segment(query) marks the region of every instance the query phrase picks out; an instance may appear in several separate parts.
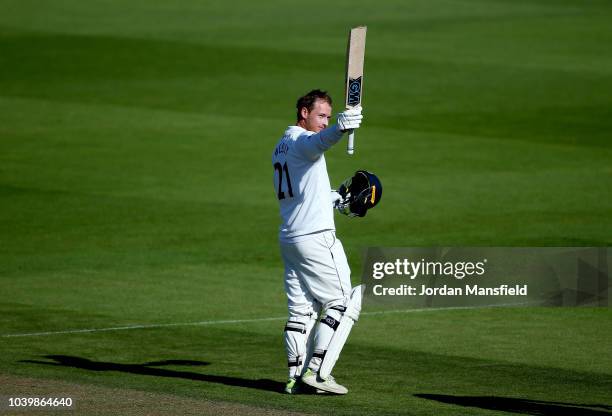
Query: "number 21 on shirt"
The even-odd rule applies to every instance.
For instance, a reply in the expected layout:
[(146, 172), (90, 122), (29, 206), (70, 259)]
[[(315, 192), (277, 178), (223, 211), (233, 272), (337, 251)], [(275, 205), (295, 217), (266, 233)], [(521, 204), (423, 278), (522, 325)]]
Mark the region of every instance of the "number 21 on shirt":
[(286, 181), (286, 188), (289, 198), (293, 198), (293, 193), (288, 169), (286, 161), (282, 166), (279, 162), (274, 163), (274, 168), (278, 173), (278, 196), (277, 194), (279, 200), (285, 199), (285, 192), (283, 192), (283, 185)]

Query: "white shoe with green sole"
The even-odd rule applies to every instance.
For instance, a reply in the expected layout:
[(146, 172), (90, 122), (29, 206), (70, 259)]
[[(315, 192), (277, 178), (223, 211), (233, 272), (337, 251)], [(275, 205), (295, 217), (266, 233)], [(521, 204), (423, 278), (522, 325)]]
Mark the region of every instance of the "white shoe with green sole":
[(318, 374), (310, 369), (306, 369), (308, 370), (303, 374), (302, 378), (302, 382), (310, 386), (323, 391), (336, 394), (342, 395), (348, 393), (348, 389), (345, 387), (337, 383), (334, 378), (330, 375), (327, 379), (321, 379)]

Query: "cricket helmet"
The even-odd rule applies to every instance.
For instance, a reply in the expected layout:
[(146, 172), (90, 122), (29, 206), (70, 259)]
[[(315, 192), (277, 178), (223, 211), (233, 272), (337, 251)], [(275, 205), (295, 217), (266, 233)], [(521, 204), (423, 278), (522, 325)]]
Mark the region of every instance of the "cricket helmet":
[(344, 181), (338, 190), (343, 199), (341, 212), (345, 213), (346, 215), (364, 217), (368, 210), (372, 208), (378, 204), (382, 196), (382, 185), (378, 177), (372, 173), (365, 170), (359, 170), (351, 177)]

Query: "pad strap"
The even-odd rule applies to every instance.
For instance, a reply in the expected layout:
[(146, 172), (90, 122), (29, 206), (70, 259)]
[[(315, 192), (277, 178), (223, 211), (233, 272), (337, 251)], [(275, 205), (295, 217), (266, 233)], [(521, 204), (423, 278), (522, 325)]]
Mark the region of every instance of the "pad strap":
[(322, 318), (320, 322), (328, 326), (334, 330), (335, 332), (340, 323), (339, 321), (328, 315), (323, 318)]
[(332, 307), (329, 309), (333, 309), (342, 312), (340, 313), (344, 313), (347, 309), (347, 307), (342, 305), (337, 305)]
[(298, 322), (287, 322), (285, 326), (284, 331), (291, 331), (298, 332), (304, 334), (306, 333), (306, 328), (305, 324)]
[(302, 361), (297, 358), (295, 359), (297, 360), (289, 361), (288, 362), (288, 367), (297, 367), (301, 365), (302, 365)]

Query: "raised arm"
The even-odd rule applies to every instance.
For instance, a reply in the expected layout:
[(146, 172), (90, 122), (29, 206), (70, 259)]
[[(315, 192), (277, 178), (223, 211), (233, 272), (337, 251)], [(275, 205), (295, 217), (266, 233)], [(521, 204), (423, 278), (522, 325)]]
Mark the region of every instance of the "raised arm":
[(345, 111), (337, 115), (337, 123), (317, 133), (306, 132), (299, 138), (296, 144), (296, 150), (310, 160), (317, 160), (324, 152), (330, 148), (340, 140), (344, 132), (359, 128), (363, 117), (361, 113), (361, 106)]

